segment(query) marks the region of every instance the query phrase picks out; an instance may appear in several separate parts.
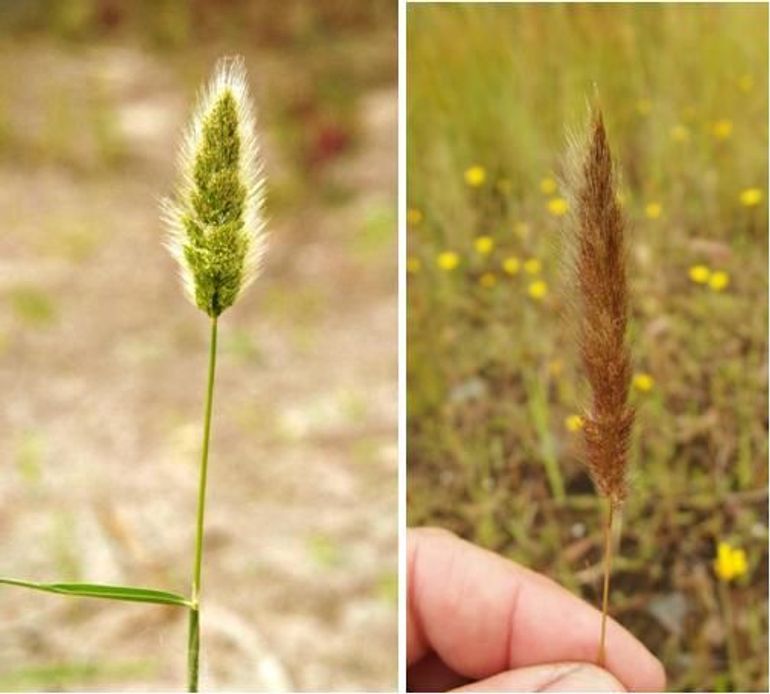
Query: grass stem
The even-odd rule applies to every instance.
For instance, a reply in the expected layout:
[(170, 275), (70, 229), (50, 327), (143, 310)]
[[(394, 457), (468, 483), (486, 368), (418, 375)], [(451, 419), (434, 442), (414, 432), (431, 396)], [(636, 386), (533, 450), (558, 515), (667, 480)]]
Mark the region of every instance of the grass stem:
[(722, 609), (722, 614), (727, 652), (728, 667), (731, 683), (731, 691), (743, 691), (743, 684), (741, 674), (741, 661), (739, 657), (735, 633), (734, 618), (731, 597), (729, 587), (727, 582), (722, 580), (718, 580), (718, 591)]
[(614, 511), (614, 504), (612, 500), (608, 500), (604, 532), (604, 561), (602, 603), (601, 629), (597, 657), (597, 663), (600, 667), (604, 667), (606, 658), (605, 646), (606, 636), (606, 627), (608, 612), (608, 607), (610, 578), (612, 559), (612, 531)]
[(209, 446), (216, 362), (217, 340), (217, 317), (212, 317), (211, 330), (208, 375), (201, 463), (198, 495), (195, 546), (195, 555), (193, 572), (191, 605), (189, 617), (188, 644), (188, 692), (198, 692), (199, 654), (200, 647), (199, 625), (200, 609), (199, 600), (201, 584), (204, 520)]

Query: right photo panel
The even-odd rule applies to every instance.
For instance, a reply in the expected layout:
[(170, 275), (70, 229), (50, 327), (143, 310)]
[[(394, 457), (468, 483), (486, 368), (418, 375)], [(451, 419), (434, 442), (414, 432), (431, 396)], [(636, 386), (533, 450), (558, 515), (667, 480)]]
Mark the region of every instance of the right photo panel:
[(444, 691), (463, 686), (470, 691), (768, 691), (767, 187), (768, 183), (768, 8), (766, 4), (419, 4), (407, 6), (407, 265), (407, 683), (409, 691)]

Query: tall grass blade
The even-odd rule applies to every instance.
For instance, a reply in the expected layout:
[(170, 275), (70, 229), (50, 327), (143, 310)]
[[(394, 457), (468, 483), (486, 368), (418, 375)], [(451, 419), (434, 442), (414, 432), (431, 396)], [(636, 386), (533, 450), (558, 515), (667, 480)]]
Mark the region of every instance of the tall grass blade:
[(27, 588), (40, 591), (75, 597), (86, 597), (124, 601), (172, 605), (190, 607), (190, 602), (187, 598), (170, 592), (144, 588), (85, 583), (42, 583), (10, 578), (0, 578), (0, 584)]

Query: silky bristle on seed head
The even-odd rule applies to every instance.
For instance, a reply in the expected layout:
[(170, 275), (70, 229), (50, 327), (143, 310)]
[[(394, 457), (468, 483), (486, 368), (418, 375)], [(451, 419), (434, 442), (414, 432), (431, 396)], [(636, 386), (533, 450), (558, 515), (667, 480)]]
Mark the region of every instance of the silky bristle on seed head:
[(258, 275), (265, 246), (264, 221), (263, 217), (264, 187), (256, 130), (254, 111), (248, 88), (244, 60), (238, 57), (220, 59), (209, 83), (199, 95), (197, 107), (186, 130), (179, 157), (179, 181), (174, 197), (162, 202), (163, 217), (168, 230), (167, 246), (179, 265), (185, 291), (192, 302), (211, 316), (216, 317), (233, 304), (245, 289)]
[(617, 196), (615, 171), (601, 112), (594, 108), (587, 138), (572, 138), (568, 163), (568, 185), (571, 215), (565, 234), (569, 269), (572, 275), (573, 301), (580, 356), (584, 373), (591, 390), (591, 403), (585, 415), (584, 437), (586, 465), (600, 493), (609, 498), (613, 505), (620, 505), (627, 495), (628, 449), (634, 414), (628, 400), (632, 369), (626, 334), (628, 315), (628, 294), (626, 260), (626, 222)]

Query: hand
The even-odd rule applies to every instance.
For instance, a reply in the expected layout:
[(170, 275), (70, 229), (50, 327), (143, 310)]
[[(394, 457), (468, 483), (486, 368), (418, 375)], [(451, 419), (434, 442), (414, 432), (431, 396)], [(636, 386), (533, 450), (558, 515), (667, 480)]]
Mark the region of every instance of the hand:
[(548, 578), (459, 539), (447, 531), (426, 528), (408, 531), (407, 684), (408, 691), (444, 691), (459, 687), (459, 691), (664, 691), (665, 676), (661, 663), (633, 636), (613, 620), (608, 620), (606, 640), (606, 670), (594, 665), (600, 630), (601, 613)]

